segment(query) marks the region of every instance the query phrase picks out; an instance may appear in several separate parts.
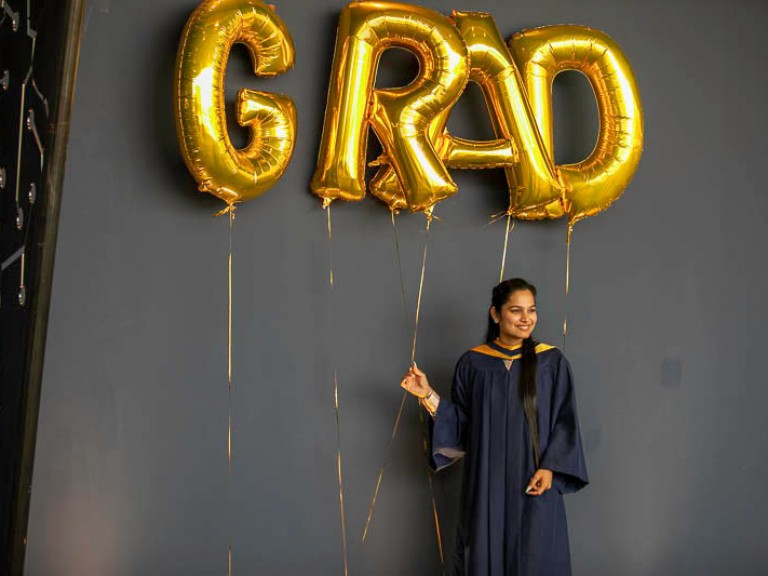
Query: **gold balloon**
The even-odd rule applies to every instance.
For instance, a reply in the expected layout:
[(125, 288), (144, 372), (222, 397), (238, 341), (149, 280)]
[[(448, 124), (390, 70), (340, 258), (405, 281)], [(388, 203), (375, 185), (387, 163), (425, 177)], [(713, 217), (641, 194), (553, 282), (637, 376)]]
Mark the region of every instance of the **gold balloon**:
[(250, 129), (249, 142), (243, 149), (235, 149), (227, 132), (224, 85), (228, 57), (233, 43), (243, 43), (249, 51), (257, 76), (274, 76), (289, 70), (294, 64), (294, 49), (290, 34), (282, 21), (271, 8), (259, 0), (206, 0), (193, 12), (184, 29), (177, 54), (174, 95), (177, 134), (185, 163), (198, 183), (201, 191), (208, 192), (231, 204), (256, 197), (271, 187), (284, 172), (292, 155), (296, 132), (296, 112), (291, 99), (286, 96), (242, 89), (237, 96), (236, 117), (239, 124)]
[[(497, 140), (486, 142), (463, 139), (452, 136), (444, 129), (451, 109), (441, 112), (430, 126), (429, 137), (448, 168), (472, 169), (489, 168), (504, 168), (508, 182), (511, 214), (528, 211), (561, 200), (565, 187), (558, 178), (553, 161), (539, 133), (535, 118), (526, 97), (522, 77), (491, 15), (485, 13), (453, 11), (452, 17), (468, 48), (470, 67), (469, 79), (479, 85), (483, 93)], [(391, 207), (404, 208), (405, 201), (391, 167), (387, 166), (379, 171), (371, 183), (372, 193), (386, 201)], [(386, 158), (380, 158), (377, 163), (386, 165)]]
[(617, 44), (603, 32), (581, 26), (561, 25), (544, 27), (519, 33), (512, 37), (509, 44), (522, 71), (528, 94), (539, 128), (551, 156), (553, 156), (552, 85), (556, 74), (566, 70), (576, 70), (582, 72), (590, 82), (597, 99), (600, 121), (600, 130), (595, 148), (587, 158), (580, 163), (558, 166), (558, 170), (567, 187), (564, 203), (556, 202), (541, 209), (520, 213), (520, 217), (529, 219), (556, 218), (566, 213), (571, 224), (604, 210), (621, 195), (636, 171), (642, 153), (643, 135), (643, 122), (640, 98), (630, 64)]
[[(473, 169), (504, 168), (517, 162), (518, 154), (514, 141), (507, 139), (500, 139), (484, 142), (455, 137), (444, 131), (450, 109), (438, 115), (428, 128), (428, 136), (441, 160), (448, 169)], [(408, 208), (408, 202), (393, 168), (386, 154), (382, 155), (370, 164), (383, 166), (370, 181), (370, 189), (372, 194), (385, 202), (393, 210)]]
[[(349, 4), (341, 13), (317, 168), (311, 182), (311, 190), (327, 202), (339, 198), (346, 200), (361, 200), (365, 194), (365, 153), (369, 125), (374, 130), (405, 194), (408, 208), (413, 211), (428, 210), (437, 202), (457, 192), (457, 187), (446, 170), (428, 134), (434, 118), (454, 104), (466, 85), (468, 74), (466, 46), (457, 30), (447, 18), (431, 10), (402, 3), (370, 1)], [(419, 61), (420, 75), (407, 86), (388, 89), (374, 89), (377, 66), (382, 53), (393, 46), (411, 51)]]

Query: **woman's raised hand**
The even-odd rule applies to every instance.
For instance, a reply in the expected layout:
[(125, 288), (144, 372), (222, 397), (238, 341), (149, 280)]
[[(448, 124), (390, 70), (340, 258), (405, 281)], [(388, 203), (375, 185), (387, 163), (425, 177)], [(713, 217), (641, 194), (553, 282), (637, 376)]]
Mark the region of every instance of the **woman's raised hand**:
[(403, 388), (410, 393), (419, 398), (426, 398), (433, 392), (428, 381), (426, 374), (421, 371), (414, 363), (404, 376), (400, 383)]

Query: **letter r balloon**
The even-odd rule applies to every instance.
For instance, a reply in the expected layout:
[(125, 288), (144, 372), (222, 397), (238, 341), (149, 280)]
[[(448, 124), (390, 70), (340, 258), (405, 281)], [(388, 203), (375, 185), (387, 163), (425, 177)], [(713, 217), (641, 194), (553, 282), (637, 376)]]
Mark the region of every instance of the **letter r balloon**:
[(271, 7), (258, 0), (206, 0), (193, 12), (184, 29), (177, 55), (174, 99), (177, 134), (185, 163), (202, 191), (211, 193), (229, 204), (251, 199), (265, 192), (281, 177), (289, 162), (294, 146), (296, 131), (296, 113), (292, 100), (286, 96), (244, 89), (239, 91), (236, 104), (236, 118), (239, 124), (250, 129), (250, 138), (244, 149), (236, 149), (232, 144), (227, 131), (224, 89), (224, 82), (228, 57), (234, 43), (243, 43), (250, 54), (257, 76), (274, 76), (289, 70), (294, 64), (294, 47), (287, 28)]
[[(312, 191), (325, 200), (361, 200), (365, 194), (365, 155), (368, 130), (372, 126), (406, 194), (408, 207), (414, 211), (428, 209), (437, 202), (457, 192), (457, 187), (448, 173), (427, 133), (433, 120), (456, 102), (468, 79), (467, 48), (455, 26), (445, 17), (431, 10), (395, 2), (356, 2), (347, 6), (341, 13), (317, 168), (311, 182)], [(420, 66), (419, 76), (407, 86), (390, 89), (374, 89), (376, 71), (381, 53), (392, 47), (405, 48), (416, 55)]]

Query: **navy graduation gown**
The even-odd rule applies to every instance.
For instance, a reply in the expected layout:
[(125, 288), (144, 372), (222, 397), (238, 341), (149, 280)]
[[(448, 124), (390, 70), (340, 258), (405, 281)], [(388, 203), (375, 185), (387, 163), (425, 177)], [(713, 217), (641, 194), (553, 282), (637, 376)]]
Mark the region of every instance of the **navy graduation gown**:
[(571, 572), (565, 509), (562, 495), (582, 489), (588, 481), (578, 422), (570, 365), (559, 349), (545, 344), (537, 344), (537, 404), (541, 468), (553, 471), (553, 487), (540, 496), (525, 495), (525, 489), (535, 470), (534, 454), (519, 389), (521, 348), (507, 348), (495, 342), (467, 351), (457, 362), (450, 400), (441, 398), (431, 428), (431, 465), (436, 471), (465, 456), (460, 518), (453, 563), (454, 576), (569, 576)]

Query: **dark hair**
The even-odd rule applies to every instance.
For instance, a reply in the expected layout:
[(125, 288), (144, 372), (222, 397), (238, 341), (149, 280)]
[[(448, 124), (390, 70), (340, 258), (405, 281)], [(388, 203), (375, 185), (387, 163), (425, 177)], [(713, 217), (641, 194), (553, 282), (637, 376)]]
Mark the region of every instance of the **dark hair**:
[[(536, 342), (529, 336), (523, 340), (521, 354), (521, 367), (519, 385), (519, 391), (524, 407), (533, 449), (536, 468), (539, 466), (540, 454), (538, 436), (536, 375), (537, 369)], [(503, 306), (514, 292), (525, 290), (531, 292), (535, 299), (537, 292), (535, 286), (521, 278), (513, 278), (502, 281), (493, 289), (491, 305), (500, 315)], [(485, 339), (488, 344), (499, 338), (499, 327), (488, 311), (488, 321)]]

